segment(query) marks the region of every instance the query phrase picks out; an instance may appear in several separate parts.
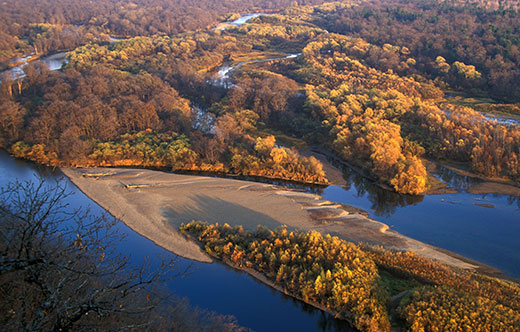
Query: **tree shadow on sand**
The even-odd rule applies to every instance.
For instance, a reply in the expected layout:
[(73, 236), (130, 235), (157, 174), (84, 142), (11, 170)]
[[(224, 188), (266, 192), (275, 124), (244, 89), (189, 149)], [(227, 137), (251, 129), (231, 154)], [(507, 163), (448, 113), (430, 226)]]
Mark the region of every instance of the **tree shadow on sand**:
[(238, 204), (229, 202), (218, 198), (204, 195), (195, 195), (190, 197), (193, 203), (187, 206), (176, 208), (166, 207), (162, 209), (162, 215), (168, 219), (171, 225), (177, 228), (183, 223), (188, 223), (194, 220), (222, 224), (227, 223), (232, 226), (241, 225), (246, 229), (255, 230), (259, 224), (271, 228), (276, 228), (281, 225), (278, 221), (265, 214), (253, 210)]

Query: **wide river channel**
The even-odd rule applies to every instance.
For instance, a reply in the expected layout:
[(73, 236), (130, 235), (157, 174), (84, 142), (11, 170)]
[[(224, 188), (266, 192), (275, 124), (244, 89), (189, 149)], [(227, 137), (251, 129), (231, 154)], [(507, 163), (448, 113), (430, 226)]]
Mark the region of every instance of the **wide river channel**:
[[(387, 224), (394, 230), (416, 239), (454, 252), (502, 270), (508, 276), (520, 278), (520, 197), (493, 194), (481, 195), (470, 194), (465, 191), (474, 179), (459, 176), (443, 168), (437, 176), (461, 192), (460, 193), (416, 197), (401, 195), (384, 190), (347, 169), (344, 174), (348, 185), (344, 187), (332, 186), (325, 188), (304, 188), (322, 195), (324, 199), (347, 204), (365, 209), (371, 217)], [(205, 264), (180, 258), (179, 267), (192, 266), (192, 273), (185, 277), (172, 280), (168, 285), (169, 290), (177, 296), (188, 298), (191, 304), (206, 309), (235, 316), (239, 324), (257, 331), (350, 331), (346, 323), (337, 320), (317, 309), (294, 300), (258, 282), (247, 274), (232, 269), (220, 263)], [(0, 187), (14, 180), (37, 181), (39, 176), (52, 182), (61, 178), (74, 193), (69, 199), (71, 208), (90, 207), (93, 212), (101, 214), (105, 211), (86, 196), (58, 171), (14, 159), (0, 149)], [(133, 262), (140, 264), (146, 256), (153, 260), (155, 256), (168, 254), (165, 250), (120, 223), (118, 227), (126, 236), (119, 249), (126, 255), (131, 256)], [(50, 58), (53, 62), (49, 64), (52, 70), (59, 69), (65, 60), (63, 54)], [(237, 25), (247, 21), (242, 18)]]
[[(520, 210), (518, 197), (502, 195), (475, 195), (464, 193), (415, 197), (399, 195), (384, 190), (353, 174), (344, 173), (350, 185), (346, 187), (330, 186), (324, 189), (305, 188), (310, 191), (319, 192), (326, 199), (361, 207), (369, 212), (370, 216), (386, 223), (397, 231), (417, 239), (458, 253), (500, 269), (509, 276), (520, 277)], [(206, 264), (180, 258), (179, 267), (192, 266), (192, 272), (185, 277), (169, 281), (168, 288), (176, 296), (189, 298), (190, 304), (224, 314), (235, 315), (239, 324), (257, 331), (350, 331), (346, 323), (339, 321), (320, 311), (290, 298), (257, 281), (245, 273), (234, 270), (220, 263)], [(57, 170), (14, 159), (4, 151), (0, 149), (0, 187), (13, 180), (36, 181), (40, 176), (52, 183), (57, 180), (66, 181), (68, 188), (75, 193), (69, 197), (70, 208), (90, 207), (92, 212), (101, 214), (105, 211), (86, 196)], [(120, 223), (117, 227), (127, 236), (118, 249), (130, 257), (134, 263), (139, 264), (147, 257), (154, 261), (156, 256), (168, 254), (165, 250)], [(469, 184), (467, 179), (445, 172), (439, 175), (453, 186), (462, 189)], [(491, 208), (474, 205), (483, 203), (495, 206)]]

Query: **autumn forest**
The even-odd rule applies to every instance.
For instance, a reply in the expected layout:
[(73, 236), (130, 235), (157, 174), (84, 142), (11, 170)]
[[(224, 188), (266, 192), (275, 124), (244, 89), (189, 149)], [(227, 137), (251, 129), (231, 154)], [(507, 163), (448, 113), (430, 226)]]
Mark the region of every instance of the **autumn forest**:
[[(4, 0), (0, 5), (0, 147), (14, 157), (53, 167), (129, 167), (316, 185), (331, 184), (323, 160), (327, 157), (355, 170), (359, 175), (385, 189), (408, 196), (429, 194), (440, 185), (430, 165), (446, 165), (481, 179), (493, 179), (516, 187), (520, 186), (520, 6), (517, 0), (358, 0), (329, 2), (321, 0), (192, 0), (91, 0)], [(274, 287), (346, 321), (360, 331), (389, 331), (396, 326), (408, 331), (516, 331), (520, 325), (520, 290), (519, 285), (468, 271), (460, 271), (417, 255), (372, 245), (351, 243), (330, 235), (282, 228), (245, 231), (242, 227), (194, 222), (181, 226), (183, 235), (199, 244), (208, 255), (255, 274)], [(51, 68), (44, 63), (51, 56), (63, 57), (61, 68)], [(246, 14), (252, 14), (247, 23), (238, 20)]]
[[(25, 77), (13, 80), (5, 74), (2, 83), (1, 144), (15, 156), (50, 165), (101, 165), (159, 167), (177, 170), (260, 176), (312, 183), (328, 183), (320, 163), (313, 157), (303, 157), (298, 150), (303, 146), (320, 146), (363, 170), (364, 174), (402, 193), (419, 194), (428, 191), (430, 180), (423, 159), (459, 162), (474, 172), (490, 177), (506, 177), (516, 181), (520, 175), (519, 128), (488, 122), (474, 109), (444, 102), (447, 89), (495, 98), (513, 112), (520, 97), (518, 64), (520, 60), (517, 14), (513, 8), (491, 11), (478, 6), (462, 6), (431, 2), (402, 4), (396, 10), (378, 2), (329, 3), (318, 6), (296, 6), (251, 20), (248, 24), (224, 29), (214, 28), (214, 22), (231, 20), (224, 6), (205, 15), (194, 11), (186, 17), (181, 9), (189, 5), (180, 1), (166, 21), (161, 15), (166, 15), (150, 4), (129, 4), (116, 8), (102, 1), (96, 8), (66, 0), (58, 7), (36, 3), (42, 10), (16, 16), (17, 2), (3, 12), (2, 57), (6, 69), (12, 56), (32, 53), (37, 57), (67, 50), (68, 63), (61, 71), (50, 71), (36, 61), (24, 67)], [(218, 67), (237, 64), (227, 85), (215, 83)], [(258, 10), (271, 10), (267, 4), (260, 4)]]

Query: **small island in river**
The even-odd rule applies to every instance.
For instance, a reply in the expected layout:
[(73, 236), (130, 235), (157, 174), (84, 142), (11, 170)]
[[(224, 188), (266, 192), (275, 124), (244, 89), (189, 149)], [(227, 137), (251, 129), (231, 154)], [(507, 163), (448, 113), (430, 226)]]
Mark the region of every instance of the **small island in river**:
[(87, 195), (117, 218), (121, 220), (137, 232), (180, 256), (201, 261), (208, 261), (208, 257), (199, 250), (198, 246), (185, 240), (176, 230), (182, 224), (197, 220), (213, 223), (227, 223), (233, 226), (240, 225), (247, 229), (254, 230), (258, 225), (273, 228), (285, 225), (291, 228), (305, 231), (314, 230), (324, 234), (334, 234), (347, 241), (371, 243), (398, 250), (413, 251), (424, 257), (437, 260), (445, 264), (465, 269), (478, 269), (478, 264), (472, 264), (448, 254), (443, 250), (410, 238), (392, 230), (385, 224), (370, 218), (361, 210), (353, 207), (324, 200), (318, 195), (295, 190), (289, 190), (269, 184), (214, 177), (182, 175), (142, 169), (99, 168), (93, 169), (75, 169), (63, 168), (62, 171)]
[[(372, 219), (361, 209), (325, 200), (316, 194), (269, 184), (223, 178), (175, 174), (143, 169), (98, 168), (92, 169), (72, 169), (64, 168), (63, 172), (87, 195), (134, 230), (163, 247), (181, 256), (204, 262), (211, 262), (214, 257), (237, 269), (242, 270), (279, 291), (303, 301), (346, 321), (361, 331), (380, 331), (401, 330), (401, 325), (394, 320), (407, 320), (406, 325), (413, 324), (420, 316), (418, 312), (432, 308), (440, 303), (447, 308), (462, 307), (466, 310), (478, 309), (468, 307), (478, 302), (482, 312), (497, 315), (497, 321), (515, 325), (520, 319), (516, 309), (520, 293), (519, 285), (482, 274), (496, 271), (483, 265), (405, 236), (392, 230), (385, 224)], [(452, 316), (438, 316), (437, 311), (430, 319), (443, 323)], [(504, 331), (515, 331), (508, 327)]]

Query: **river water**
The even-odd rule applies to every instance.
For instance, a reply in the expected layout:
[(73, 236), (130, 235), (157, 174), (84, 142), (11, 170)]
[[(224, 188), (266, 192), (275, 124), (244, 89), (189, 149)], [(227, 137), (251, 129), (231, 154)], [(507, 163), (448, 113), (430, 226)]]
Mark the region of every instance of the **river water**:
[[(475, 195), (464, 192), (451, 194), (416, 197), (396, 194), (380, 188), (352, 172), (346, 172), (345, 177), (349, 185), (345, 187), (331, 186), (324, 189), (307, 189), (321, 194), (326, 199), (361, 207), (373, 217), (390, 225), (393, 229), (411, 237), (453, 251), (503, 270), (508, 275), (520, 278), (520, 207), (518, 198), (505, 195)], [(180, 258), (179, 267), (192, 266), (192, 273), (186, 277), (169, 282), (168, 289), (179, 297), (187, 297), (191, 304), (221, 313), (234, 315), (240, 324), (258, 331), (296, 330), (301, 331), (349, 331), (347, 324), (334, 319), (329, 315), (284, 295), (257, 281), (245, 273), (234, 270), (220, 263), (205, 264)], [(94, 213), (103, 213), (103, 209), (88, 198), (59, 172), (10, 157), (5, 151), (0, 150), (0, 187), (15, 179), (35, 181), (40, 176), (51, 181), (62, 179), (74, 193), (69, 199), (72, 208), (88, 205)], [(168, 254), (165, 250), (120, 223), (118, 227), (127, 237), (120, 245), (120, 250), (138, 264), (146, 257)], [(446, 169), (437, 175), (455, 188), (464, 189), (474, 180), (456, 175)], [(491, 204), (495, 208), (486, 208), (475, 204)]]
[[(63, 65), (68, 63), (68, 59), (66, 57), (66, 52), (61, 52), (35, 60), (34, 63), (40, 62), (48, 66), (50, 70), (54, 71), (55, 70), (59, 70)], [(17, 66), (12, 68), (4, 72), (9, 73), (12, 79), (17, 79), (25, 77), (25, 72), (24, 74), (23, 68), (30, 63), (31, 56), (25, 56), (14, 61), (17, 63), (21, 63)]]
[[(410, 237), (454, 252), (499, 269), (509, 276), (520, 278), (520, 197), (498, 194), (470, 194), (465, 191), (473, 183), (480, 182), (481, 180), (459, 175), (442, 167), (436, 176), (460, 192), (460, 193), (423, 196), (402, 195), (382, 189), (351, 171), (344, 173), (348, 183), (347, 187), (330, 186), (323, 190), (322, 196), (326, 199), (351, 205), (365, 209), (372, 218), (384, 222), (394, 230)], [(488, 207), (476, 205), (483, 204)]]
[[(190, 304), (222, 314), (235, 316), (239, 324), (257, 331), (352, 331), (344, 321), (339, 321), (317, 309), (286, 296), (259, 282), (244, 272), (238, 271), (218, 262), (210, 264), (197, 262), (180, 258), (178, 264), (180, 270), (190, 266), (191, 273), (185, 277), (168, 282), (167, 288), (176, 296), (189, 298)], [(72, 183), (58, 171), (54, 171), (49, 168), (37, 166), (32, 163), (18, 160), (11, 157), (4, 151), (0, 149), (0, 187), (13, 180), (28, 181), (38, 181), (38, 177), (42, 177), (51, 184), (57, 180), (65, 181), (69, 189), (75, 193), (67, 199), (71, 209), (82, 207), (89, 207), (93, 213), (100, 214), (105, 211), (86, 196)], [(121, 233), (126, 234), (126, 238), (121, 242), (118, 249), (125, 255), (130, 256), (132, 263), (141, 264), (145, 258), (150, 258), (152, 266), (159, 263), (157, 256), (168, 255), (168, 252), (151, 241), (134, 232), (121, 222), (117, 227)]]
[(252, 14), (243, 14), (240, 18), (228, 23), (230, 24), (238, 26), (243, 24), (253, 18), (265, 15), (269, 15), (270, 14), (260, 13), (256, 13)]

